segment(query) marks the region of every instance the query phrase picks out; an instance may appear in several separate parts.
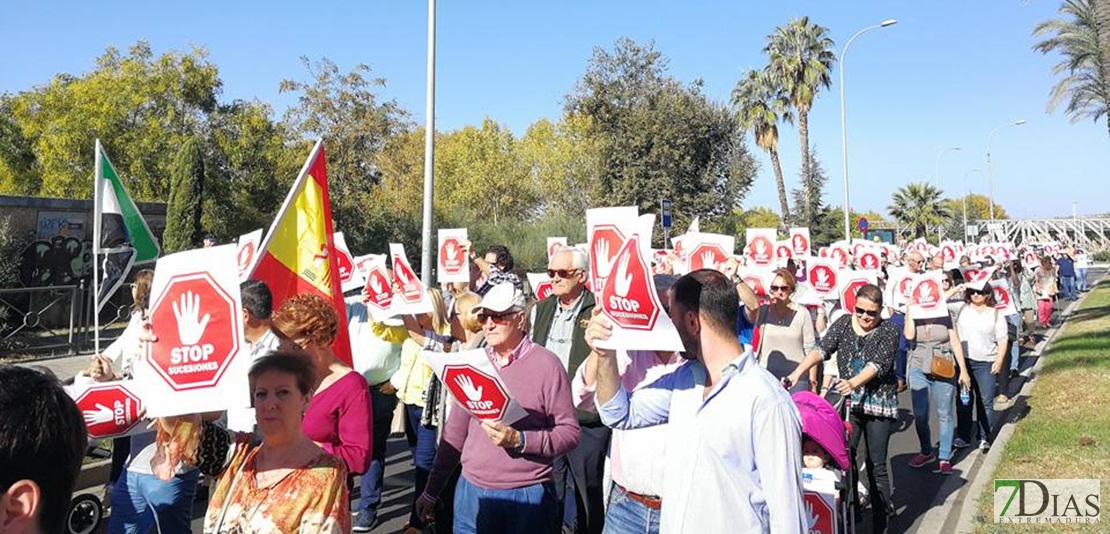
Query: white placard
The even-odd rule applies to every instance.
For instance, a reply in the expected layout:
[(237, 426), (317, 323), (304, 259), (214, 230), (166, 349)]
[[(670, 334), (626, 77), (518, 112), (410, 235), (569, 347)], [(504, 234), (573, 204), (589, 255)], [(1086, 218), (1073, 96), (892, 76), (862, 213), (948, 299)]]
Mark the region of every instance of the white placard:
[(139, 390), (133, 380), (102, 382), (92, 381), (86, 377), (83, 381), (79, 380), (64, 388), (77, 405), (88, 431), (89, 439), (93, 440), (125, 436), (147, 431), (147, 422), (139, 418), (143, 411), (143, 399), (137, 394)]
[(737, 277), (743, 282), (758, 296), (762, 298), (766, 298), (770, 296), (770, 289), (775, 277), (774, 269), (767, 267), (739, 267), (737, 270)]
[(729, 260), (732, 256), (735, 246), (735, 237), (727, 235), (704, 233), (687, 234), (683, 242), (688, 251), (687, 272), (703, 269), (714, 269), (731, 277), (728, 266)]
[(526, 273), (530, 287), (537, 300), (542, 300), (552, 295), (551, 277), (546, 273)]
[(811, 249), (810, 231), (808, 227), (803, 228), (791, 228), (789, 241), (794, 257), (802, 257), (811, 255)]
[(365, 279), (363, 275), (356, 266), (354, 258), (347, 245), (344, 236), (342, 232), (335, 232), (333, 236), (335, 248), (337, 254), (336, 258), (341, 284), (341, 291), (344, 293), (362, 288), (365, 284)]
[(360, 269), (364, 271), (367, 281), (363, 291), (363, 300), (367, 307), (370, 317), (376, 322), (384, 322), (397, 315), (393, 308), (394, 296), (394, 291), (392, 279), (387, 269), (387, 257), (383, 255), (369, 255), (360, 258), (361, 262), (355, 260)]
[(258, 229), (254, 231), (239, 237), (237, 245), (237, 262), (240, 282), (246, 281), (258, 257), (258, 252), (263, 230)]
[(394, 285), (391, 307), (391, 311), (398, 315), (413, 315), (431, 312), (433, 307), (426, 288), (413, 269), (407, 258), (402, 244), (390, 243), (389, 246), (393, 269)]
[(905, 312), (908, 301), (908, 296), (912, 290), (914, 273), (910, 272), (908, 267), (902, 266), (892, 266), (888, 268), (887, 290), (885, 297), (890, 300), (885, 305), (898, 311)]
[(600, 348), (634, 350), (683, 351), (683, 345), (673, 324), (663, 307), (654, 285), (647, 256), (651, 246), (643, 244), (642, 234), (650, 235), (651, 223), (645, 228), (632, 233), (614, 259), (615, 264), (597, 300), (599, 307), (613, 325), (610, 339), (594, 342)]
[(629, 226), (633, 225), (638, 216), (638, 208), (633, 206), (588, 209), (586, 213), (587, 223), (587, 238), (590, 261), (589, 281), (594, 291), (600, 291), (604, 286), (605, 280), (612, 268), (615, 257), (629, 235)]
[(567, 237), (548, 237), (546, 241), (547, 241), (547, 256), (550, 261), (551, 258), (560, 247), (567, 247)]
[(873, 285), (877, 283), (879, 271), (873, 270), (852, 270), (842, 269), (838, 274), (839, 284), (838, 288), (841, 308), (850, 314), (855, 312), (856, 294), (860, 288), (868, 284)]
[(485, 349), (473, 349), (464, 351), (447, 353), (427, 351), (422, 351), (421, 356), (425, 363), (430, 366), (454, 399), (458, 406), (473, 416), (481, 420), (499, 421), (508, 426), (527, 416), (527, 412), (514, 399), (510, 390), (487, 355)]
[(990, 284), (992, 288), (996, 302), (996, 308), (1002, 315), (1007, 316), (1018, 314), (1019, 311), (1014, 301), (1015, 297), (1014, 291), (1008, 282), (1003, 279), (990, 281)]
[(944, 295), (943, 282), (943, 275), (941, 271), (928, 271), (924, 273), (914, 275), (911, 290), (909, 311), (914, 319), (921, 319), (940, 318), (948, 315), (947, 300)]
[(437, 276), (438, 282), (443, 283), (470, 282), (470, 263), (464, 246), (468, 241), (468, 234), (466, 228), (445, 229), (441, 227), (438, 231)]
[(838, 263), (834, 260), (829, 258), (814, 258), (812, 257), (807, 259), (806, 266), (806, 278), (807, 282), (819, 296), (827, 300), (836, 300), (840, 297), (837, 290), (839, 287), (840, 271)]
[(236, 256), (237, 246), (228, 245), (190, 250), (162, 257), (158, 261), (151, 289), (150, 321), (156, 342), (146, 344), (145, 354), (134, 365), (135, 384), (146, 405), (148, 418), (220, 411), (250, 405), (247, 371), (251, 363), (243, 334), (242, 312)]
[(777, 241), (777, 233), (775, 229), (771, 228), (748, 228), (745, 232), (746, 239), (745, 254), (755, 266), (765, 267), (773, 264), (775, 260), (775, 245)]

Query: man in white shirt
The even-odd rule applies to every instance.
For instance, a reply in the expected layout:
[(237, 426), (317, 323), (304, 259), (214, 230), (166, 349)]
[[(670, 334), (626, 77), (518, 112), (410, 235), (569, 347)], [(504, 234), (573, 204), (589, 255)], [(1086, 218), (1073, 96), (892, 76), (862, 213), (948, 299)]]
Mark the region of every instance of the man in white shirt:
[[(240, 283), (240, 290), (244, 329), (244, 338), (247, 343), (247, 350), (251, 363), (264, 356), (278, 350), (280, 339), (274, 332), (270, 321), (272, 313), (272, 294), (265, 282), (251, 279)], [(234, 430), (246, 432), (253, 431), (255, 424), (254, 410), (249, 406), (229, 409), (227, 415), (227, 426)]]
[[(801, 419), (790, 397), (774, 377), (757, 363), (750, 351), (744, 351), (733, 330), (739, 311), (739, 300), (734, 285), (720, 272), (700, 269), (677, 280), (670, 301), (673, 320), (684, 345), (686, 362), (673, 372), (629, 394), (621, 384), (615, 351), (594, 349), (598, 361), (596, 402), (603, 421), (612, 428), (629, 429), (667, 423), (666, 455), (661, 500), (661, 532), (758, 532), (795, 533), (808, 531), (802, 492)], [(591, 340), (607, 338), (611, 333), (610, 322), (595, 313), (586, 336)]]

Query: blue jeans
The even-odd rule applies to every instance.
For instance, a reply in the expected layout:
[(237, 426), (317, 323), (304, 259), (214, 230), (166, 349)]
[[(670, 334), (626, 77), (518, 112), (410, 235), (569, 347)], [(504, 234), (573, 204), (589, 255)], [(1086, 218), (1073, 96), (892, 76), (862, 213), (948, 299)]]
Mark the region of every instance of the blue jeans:
[(1060, 279), (1062, 288), (1062, 292), (1065, 298), (1072, 300), (1077, 299), (1076, 290), (1076, 278), (1073, 276), (1061, 276)]
[(452, 532), (459, 534), (479, 533), (536, 534), (557, 532), (558, 511), (553, 482), (547, 482), (514, 489), (486, 489), (472, 484), (464, 477), (460, 477), (456, 489), (454, 504), (454, 523)]
[(111, 513), (108, 526), (108, 534), (147, 534), (154, 527), (162, 534), (188, 534), (191, 530), (193, 500), (199, 476), (199, 470), (193, 469), (183, 474), (179, 474), (169, 481), (162, 481), (153, 475), (125, 472), (114, 485), (111, 496)]
[(372, 458), (367, 471), (360, 479), (360, 498), (357, 504), (356, 512), (369, 514), (371, 522), (376, 518), (377, 508), (381, 501), (386, 453), (387, 442), (391, 429), (394, 410), (398, 401), (396, 395), (388, 395), (381, 393), (376, 388), (370, 388), (373, 412), (372, 445)]
[(1084, 268), (1077, 268), (1076, 271), (1077, 290), (1082, 291), (1086, 291), (1089, 289), (1087, 279), (1087, 274), (1088, 270)]
[(916, 432), (919, 439), (921, 454), (933, 454), (931, 431), (929, 424), (930, 412), (930, 402), (935, 406), (940, 434), (939, 438), (938, 459), (948, 461), (952, 458), (952, 446), (955, 423), (953, 409), (956, 386), (954, 379), (940, 379), (926, 374), (915, 366), (908, 370), (908, 384), (910, 389)]
[[(994, 407), (994, 401), (996, 393), (996, 375), (991, 373), (992, 362), (983, 362), (968, 359), (968, 363), (972, 384), (971, 392), (972, 400), (966, 407), (962, 403), (957, 407), (958, 427), (957, 434), (967, 442), (972, 442), (973, 438), (988, 441), (992, 439), (993, 422), (995, 417)], [(976, 410), (978, 422), (978, 430), (976, 437), (972, 435), (972, 409)]]
[(1014, 341), (1010, 341), (1010, 369), (1016, 371), (1020, 371), (1020, 364), (1019, 360), (1020, 354), (1020, 348), (1017, 340), (1021, 340), (1022, 320), (1022, 315), (1020, 313), (1008, 316), (1006, 318), (1012, 330), (1015, 334)]
[(660, 510), (654, 510), (643, 504), (629, 497), (625, 491), (613, 482), (609, 495), (608, 507), (605, 517), (604, 534), (655, 534), (659, 532)]
[(905, 380), (907, 376), (906, 368), (907, 364), (907, 359), (908, 343), (904, 335), (905, 313), (896, 311), (891, 315), (890, 322), (897, 328), (899, 335), (899, 342), (898, 349), (895, 360), (895, 375), (898, 380)]
[(418, 528), (423, 528), (424, 524), (415, 511), (415, 502), (423, 492), (434, 461), (436, 449), (436, 429), (425, 427), (420, 423), (423, 410), (421, 406), (405, 404), (405, 432), (412, 456), (415, 469), (415, 485), (413, 497), (413, 509), (410, 514), (409, 525)]

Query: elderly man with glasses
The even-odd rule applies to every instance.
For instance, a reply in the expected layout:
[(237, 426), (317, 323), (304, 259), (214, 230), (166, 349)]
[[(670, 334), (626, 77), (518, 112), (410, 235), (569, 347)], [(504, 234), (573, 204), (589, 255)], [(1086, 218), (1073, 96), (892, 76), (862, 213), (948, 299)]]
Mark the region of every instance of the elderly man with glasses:
[[(560, 358), (568, 377), (574, 377), (591, 351), (585, 339), (585, 329), (595, 305), (594, 295), (585, 290), (589, 262), (585, 253), (576, 248), (562, 247), (549, 259), (548, 272), (552, 282), (552, 295), (538, 303), (533, 311), (532, 340), (548, 348)], [(556, 491), (561, 511), (566, 505), (566, 485), (571, 481), (574, 492), (569, 500), (576, 505), (573, 520), (567, 521), (577, 532), (601, 533), (604, 520), (604, 460), (611, 436), (611, 430), (602, 423), (598, 414), (592, 411), (578, 410), (578, 421), (581, 431), (579, 446), (555, 462), (555, 475)]]
[(481, 421), (458, 407), (449, 413), (426, 487), (417, 504), (417, 513), (428, 520), (434, 517), (435, 504), (451, 474), (461, 463), (462, 469), (454, 498), (454, 525), (441, 525), (442, 530), (460, 533), (495, 532), (552, 532), (557, 522), (558, 511), (553, 484), (553, 459), (577, 446), (579, 430), (573, 407), (569, 381), (553, 352), (529, 340), (525, 330), (524, 295), (510, 283), (494, 285), (476, 308), (487, 343), (485, 351), (516, 402), (529, 414), (510, 425), (499, 422)]

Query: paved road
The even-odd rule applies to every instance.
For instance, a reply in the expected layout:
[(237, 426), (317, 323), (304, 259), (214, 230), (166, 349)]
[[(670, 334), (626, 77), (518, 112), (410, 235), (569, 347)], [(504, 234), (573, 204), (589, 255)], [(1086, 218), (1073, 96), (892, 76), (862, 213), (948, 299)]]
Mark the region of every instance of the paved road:
[[(943, 501), (948, 495), (940, 495), (941, 491), (959, 492), (974, 478), (983, 458), (976, 447), (956, 451), (954, 458), (956, 484), (944, 484), (949, 477), (933, 474), (930, 469), (911, 469), (907, 463), (918, 451), (919, 447), (913, 424), (910, 396), (907, 391), (900, 395), (900, 414), (888, 448), (893, 488), (893, 498), (898, 514), (891, 524), (891, 532), (937, 532), (944, 523), (944, 514), (930, 513), (934, 502)], [(375, 533), (397, 533), (406, 525), (411, 504), (414, 475), (406, 441), (402, 435), (395, 433), (388, 443), (385, 488), (380, 514), (386, 521)], [(53, 370), (60, 378), (69, 377), (86, 365), (87, 356), (49, 360), (40, 363)], [(206, 508), (204, 501), (198, 501), (194, 509), (193, 532), (201, 532), (203, 516)], [(1031, 368), (1039, 357), (1024, 349), (1020, 365), (1021, 370)], [(1025, 379), (1020, 377), (1011, 382), (1011, 393), (1016, 394), (1024, 384)], [(1008, 421), (1019, 419), (1022, 415), (1007, 410), (998, 416)], [(1107, 269), (1093, 269), (1089, 275), (1092, 282), (1102, 277)], [(857, 532), (869, 532), (866, 516), (857, 526)], [(939, 436), (935, 417), (931, 417), (933, 440)], [(1057, 305), (1059, 310), (1070, 302)]]

